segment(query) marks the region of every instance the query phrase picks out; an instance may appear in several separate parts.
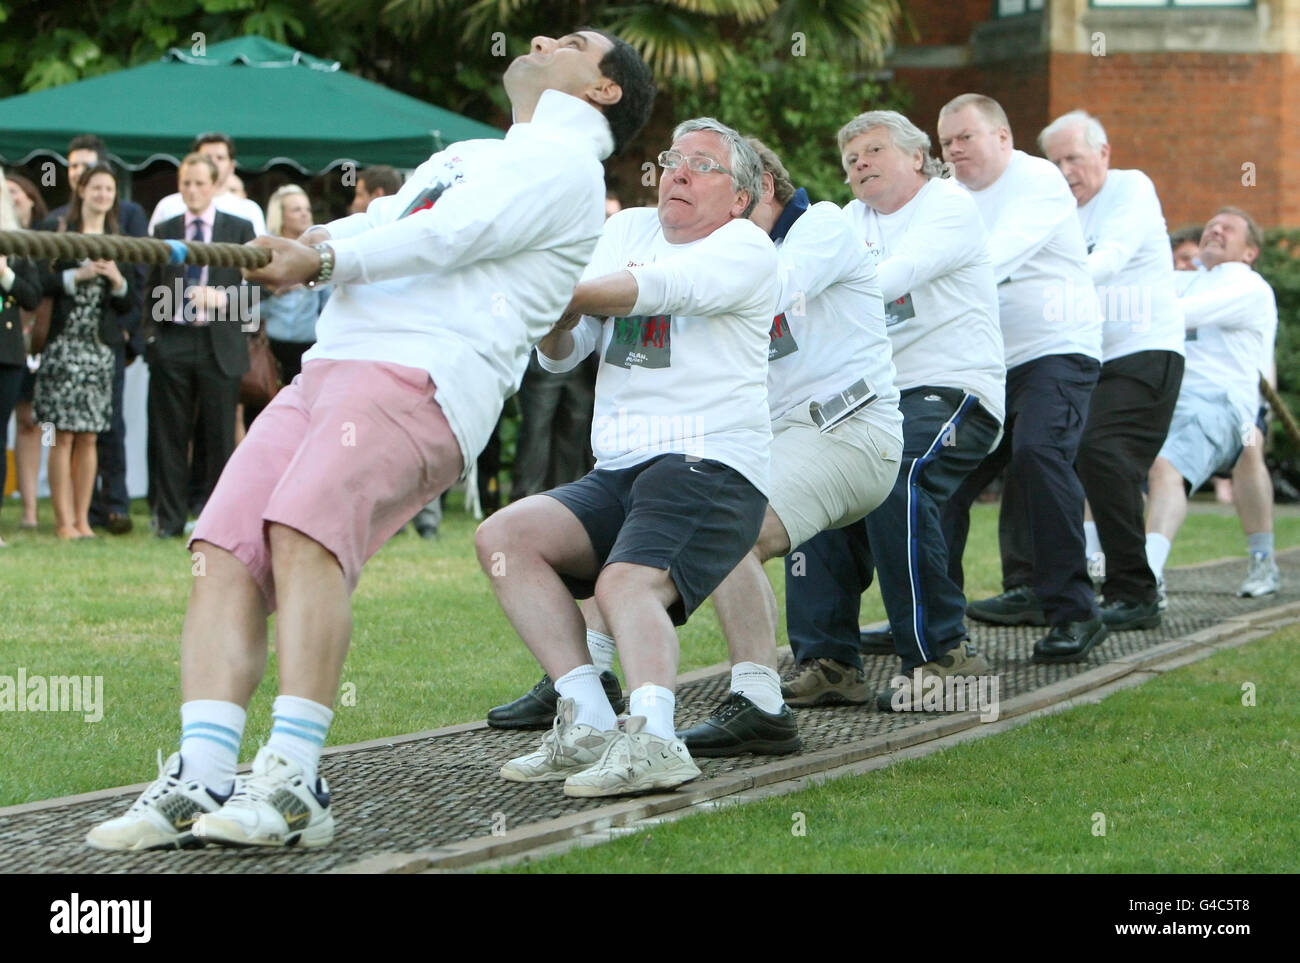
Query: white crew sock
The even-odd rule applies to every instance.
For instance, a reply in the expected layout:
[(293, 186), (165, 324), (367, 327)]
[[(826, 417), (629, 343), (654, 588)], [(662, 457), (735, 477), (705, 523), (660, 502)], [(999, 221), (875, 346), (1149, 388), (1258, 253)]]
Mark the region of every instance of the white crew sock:
[(648, 683), (639, 687), (629, 695), (629, 716), (642, 716), (646, 718), (645, 731), (664, 739), (675, 739), (674, 715), (675, 711), (675, 694), (667, 688)]
[(198, 780), (217, 796), (226, 796), (232, 791), (241, 740), (246, 718), (246, 710), (237, 704), (218, 700), (192, 700), (181, 705), (182, 729), (180, 747), (183, 777)]
[(1146, 537), (1146, 543), (1145, 547), (1148, 565), (1158, 581), (1163, 578), (1163, 569), (1171, 549), (1171, 541), (1163, 535), (1155, 532), (1149, 532)]
[(731, 691), (744, 695), (761, 710), (770, 714), (776, 714), (780, 712), (784, 704), (780, 689), (780, 680), (776, 670), (761, 664), (750, 662), (740, 662), (733, 666), (731, 672)]
[(599, 671), (612, 670), (613, 662), (617, 651), (615, 640), (610, 636), (587, 628), (586, 635), (586, 643), (593, 663)]
[(599, 677), (600, 670), (595, 665), (587, 664), (576, 667), (554, 682), (558, 695), (576, 702), (574, 724), (585, 724), (601, 732), (614, 730), (617, 725), (617, 719), (601, 684)]
[(1260, 554), (1266, 556), (1272, 556), (1274, 549), (1274, 536), (1272, 532), (1247, 534), (1248, 552), (1252, 555)]
[(1099, 538), (1096, 523), (1092, 521), (1086, 521), (1083, 523), (1086, 545), (1085, 551), (1087, 557), (1090, 558), (1103, 550)]
[(333, 715), (330, 708), (305, 698), (280, 694), (273, 702), (273, 726), (266, 746), (303, 767), (306, 780), (310, 786), (315, 787), (320, 756)]

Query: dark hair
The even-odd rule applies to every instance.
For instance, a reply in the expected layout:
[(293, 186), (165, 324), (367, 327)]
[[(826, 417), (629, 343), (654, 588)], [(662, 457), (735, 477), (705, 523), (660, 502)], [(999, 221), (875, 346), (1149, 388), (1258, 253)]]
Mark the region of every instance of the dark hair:
[(82, 193), (93, 177), (102, 174), (107, 174), (113, 179), (115, 190), (113, 205), (105, 215), (104, 234), (119, 234), (120, 183), (111, 166), (105, 162), (98, 162), (85, 170), (78, 182), (78, 189), (74, 192), (69, 204), (67, 218), (67, 226), (70, 231), (81, 231), (83, 225), (82, 216)]
[(395, 168), (387, 165), (375, 165), (360, 171), (357, 175), (357, 183), (364, 182), (369, 193), (373, 194), (377, 191), (382, 191), (384, 195), (393, 195), (399, 191), (403, 183), (401, 175)]
[(655, 100), (656, 86), (650, 69), (636, 49), (618, 37), (608, 32), (590, 27), (580, 27), (577, 32), (589, 31), (598, 34), (608, 40), (612, 46), (599, 63), (601, 74), (621, 86), (622, 96), (618, 102), (603, 108), (603, 113), (610, 127), (614, 142), (614, 154), (619, 154), (636, 136), (648, 121)]
[(1247, 243), (1259, 251), (1263, 251), (1263, 234), (1255, 220), (1246, 212), (1240, 208), (1233, 206), (1225, 206), (1216, 211), (1216, 215), (1227, 214), (1239, 217), (1245, 222), (1247, 230)]
[(67, 150), (69, 155), (76, 150), (87, 150), (95, 152), (98, 161), (107, 161), (107, 148), (103, 140), (95, 134), (83, 134), (70, 139)]
[(1170, 239), (1171, 249), (1176, 249), (1180, 246), (1187, 243), (1192, 243), (1198, 245), (1203, 234), (1204, 226), (1189, 226), (1178, 229), (1170, 234)]
[(32, 209), (30, 226), (35, 226), (45, 219), (48, 213), (48, 209), (40, 192), (33, 182), (24, 176), (15, 172), (5, 174), (7, 180), (16, 184), (32, 202)]
[(235, 144), (232, 138), (225, 134), (220, 132), (209, 132), (198, 135), (194, 140), (191, 146), (191, 152), (199, 152), (200, 148), (205, 144), (212, 143), (222, 143), (227, 146), (229, 155), (231, 159), (235, 158), (236, 154)]

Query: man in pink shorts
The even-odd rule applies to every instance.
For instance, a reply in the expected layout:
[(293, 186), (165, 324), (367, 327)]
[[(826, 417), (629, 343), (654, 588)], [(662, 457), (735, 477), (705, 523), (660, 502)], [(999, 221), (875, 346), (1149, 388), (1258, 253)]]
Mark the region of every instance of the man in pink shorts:
[[(182, 638), (181, 750), (160, 767), (159, 777), (123, 815), (91, 829), (86, 842), (99, 849), (173, 848), (212, 842), (241, 846), (326, 845), (335, 832), (328, 788), (316, 773), (350, 639), (350, 599), (365, 561), (420, 508), (455, 482), (486, 443), (503, 403), (521, 381), (531, 348), (561, 315), (603, 228), (603, 159), (633, 138), (649, 115), (655, 93), (649, 70), (631, 46), (608, 34), (586, 29), (560, 38), (535, 37), (530, 54), (514, 59), (503, 78), (516, 120), (503, 139), (460, 142), (430, 157), (394, 196), (379, 198), (364, 212), (314, 228), (297, 241), (265, 236), (251, 243), (273, 250), (272, 262), (247, 277), (274, 289), (331, 281), (335, 286), (300, 376), (263, 412), (226, 467), (190, 541), (195, 575)], [(266, 668), (268, 615), (275, 611), (280, 686), (269, 740), (256, 756), (251, 776), (234, 778), (247, 705)]]

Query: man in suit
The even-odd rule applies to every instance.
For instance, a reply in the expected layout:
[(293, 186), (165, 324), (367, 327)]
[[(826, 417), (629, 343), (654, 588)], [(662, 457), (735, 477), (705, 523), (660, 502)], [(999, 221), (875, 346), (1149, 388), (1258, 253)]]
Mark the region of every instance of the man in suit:
[[(106, 527), (111, 534), (126, 534), (132, 530), (129, 508), (123, 403), (125, 367), (143, 352), (138, 301), (134, 301), (129, 310), (116, 318), (123, 332), (122, 339), (112, 345), (115, 357), (115, 366), (112, 393), (112, 417), (110, 430), (99, 434), (97, 441), (98, 478), (89, 513), (91, 525)], [(67, 149), (69, 197), (74, 195), (82, 173), (100, 161), (108, 162), (108, 151), (102, 139), (91, 133), (72, 138)], [(147, 236), (147, 219), (142, 207), (133, 201), (119, 200), (119, 228), (122, 234), (138, 237)], [(123, 265), (124, 270), (134, 275), (128, 277), (134, 297), (142, 290), (145, 277), (144, 267), (140, 265)], [(58, 230), (60, 222), (66, 220), (68, 203), (52, 211), (37, 229)]]
[[(150, 333), (145, 355), (151, 372), (148, 401), (151, 505), (160, 539), (181, 535), (188, 516), (189, 456), (197, 406), (206, 455), (207, 485), (210, 491), (234, 448), (234, 422), (240, 379), (250, 366), (245, 328), (257, 319), (243, 316), (248, 302), (238, 289), (244, 284), (239, 269), (168, 265), (151, 269), (144, 321)], [(183, 159), (178, 180), (187, 211), (156, 225), (153, 236), (165, 239), (244, 243), (256, 236), (251, 222), (217, 210), (214, 203), (218, 172), (210, 158), (196, 152)]]

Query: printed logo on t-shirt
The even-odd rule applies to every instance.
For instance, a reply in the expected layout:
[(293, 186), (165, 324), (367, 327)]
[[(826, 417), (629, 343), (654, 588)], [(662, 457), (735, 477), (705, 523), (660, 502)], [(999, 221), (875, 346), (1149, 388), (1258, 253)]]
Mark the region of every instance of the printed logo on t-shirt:
[(915, 317), (915, 313), (912, 295), (908, 293), (895, 300), (885, 303), (886, 324), (888, 328), (904, 321)]
[(785, 357), (798, 350), (798, 345), (795, 340), (786, 313), (776, 316), (769, 332), (770, 340), (768, 358), (769, 362)]
[[(450, 177), (422, 190), (411, 202), (400, 216), (399, 219), (406, 217), (419, 211), (433, 208), (440, 196), (448, 189), (463, 180), (463, 173), (459, 172)], [(452, 167), (450, 163), (444, 166)]]
[(1198, 340), (1198, 328), (1193, 328), (1185, 331), (1184, 340), (1188, 342)]
[(612, 319), (613, 332), (603, 361), (628, 369), (634, 366), (645, 368), (669, 368), (671, 363), (671, 315), (617, 317)]

